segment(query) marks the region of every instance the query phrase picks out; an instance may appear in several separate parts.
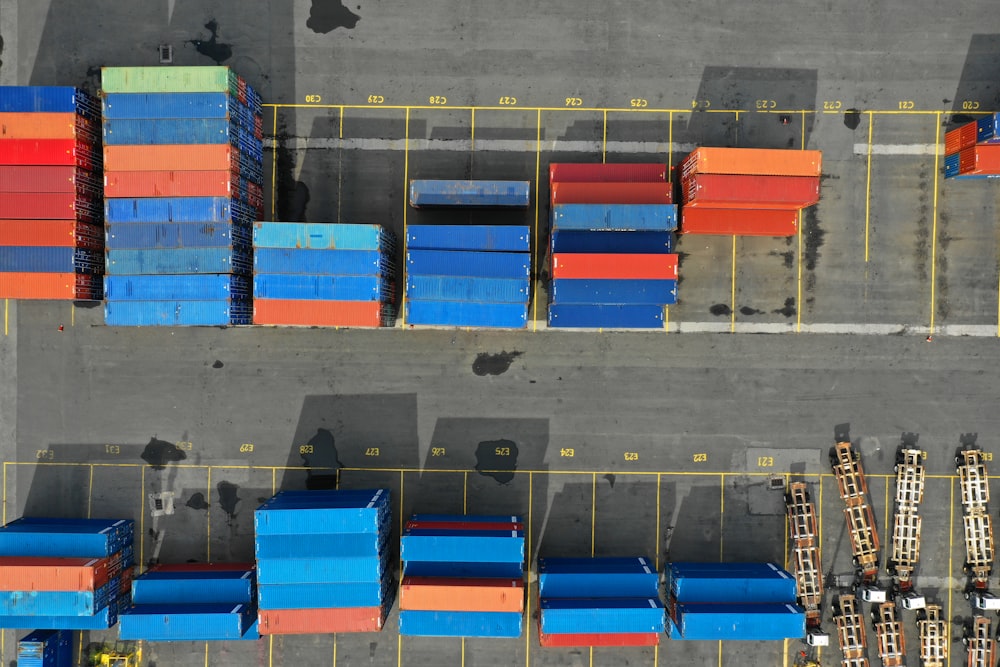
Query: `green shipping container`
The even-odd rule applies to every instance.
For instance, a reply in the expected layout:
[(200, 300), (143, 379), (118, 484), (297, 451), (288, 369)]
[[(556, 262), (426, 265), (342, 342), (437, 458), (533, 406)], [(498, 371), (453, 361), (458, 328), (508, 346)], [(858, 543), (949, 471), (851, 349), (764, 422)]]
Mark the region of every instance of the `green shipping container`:
[(101, 89), (106, 93), (158, 93), (197, 92), (236, 93), (238, 86), (238, 77), (227, 66), (169, 66), (167, 67), (103, 67)]

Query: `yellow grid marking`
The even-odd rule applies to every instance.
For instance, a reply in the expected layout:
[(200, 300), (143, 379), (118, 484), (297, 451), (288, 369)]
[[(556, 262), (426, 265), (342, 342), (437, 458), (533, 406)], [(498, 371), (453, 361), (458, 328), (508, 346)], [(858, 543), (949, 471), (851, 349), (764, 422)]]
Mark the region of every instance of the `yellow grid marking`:
[(332, 663), (333, 667), (336, 667), (337, 661), (337, 635), (338, 634), (334, 633), (333, 638), (333, 652)]
[[(719, 561), (723, 562), (724, 533), (724, 498), (725, 476), (720, 474), (720, 536)], [(720, 652), (721, 650), (721, 641), (720, 643)], [(721, 654), (720, 656), (720, 662), (721, 660)]]
[[(277, 158), (278, 148), (276, 144), (272, 150), (272, 168), (271, 189), (272, 193), (271, 200), (271, 221), (276, 220), (276, 186)], [(275, 106), (273, 112), (272, 137), (276, 142), (277, 138), (277, 129), (278, 107)]]
[(141, 466), (140, 485), (139, 520), (140, 526), (139, 530), (140, 538), (140, 551), (139, 560), (140, 572), (145, 562), (144, 555), (144, 539), (145, 489), (145, 466)]
[(397, 665), (400, 666), (402, 665), (402, 635), (397, 632)]
[(3, 462), (3, 492), (2, 515), (3, 524), (7, 523), (6, 513), (7, 505), (7, 462)]
[(87, 510), (87, 519), (92, 518), (92, 504), (93, 484), (93, 480), (94, 466), (91, 464), (89, 467), (88, 499)]
[(607, 115), (608, 111), (604, 109), (603, 114), (603, 123), (602, 146), (602, 163), (606, 163), (607, 145)]
[(889, 523), (889, 495), (890, 477), (885, 477), (885, 486), (884, 501), (885, 505), (884, 510), (884, 515), (883, 534), (890, 539), (883, 540), (884, 544), (882, 545), (885, 553), (885, 555), (882, 560), (886, 562), (891, 552), (891, 542), (892, 530)]
[[(407, 220), (409, 204), (409, 178), (408, 174), (409, 160), (410, 108), (406, 108), (405, 121), (404, 167), (403, 238), (402, 243), (405, 250), (407, 232)], [(401, 295), (399, 312), (401, 324), (405, 327), (406, 321), (406, 291), (405, 287), (407, 278), (407, 265), (405, 254), (404, 255), (402, 265), (402, 274), (401, 283), (404, 287), (401, 291)]]
[(9, 299), (4, 299), (4, 334), (6, 337), (9, 333)]
[(801, 208), (798, 213), (797, 238), (797, 289), (796, 312), (796, 332), (801, 333), (801, 317), (803, 308), (802, 295), (803, 235), (803, 217)]
[[(953, 477), (950, 483), (950, 501), (949, 524), (949, 545), (948, 568), (948, 578), (950, 579), (954, 573), (953, 566), (954, 541), (955, 487), (955, 478)], [(954, 618), (952, 610), (954, 586), (948, 585), (948, 604), (947, 619), (950, 621)], [(946, 666), (950, 667), (951, 663), (951, 651), (949, 646), (946, 658)]]
[(931, 284), (929, 333), (933, 335), (935, 328), (936, 292), (936, 267), (937, 245), (938, 207), (938, 188), (940, 153), (940, 147), (938, 143), (941, 129), (941, 116), (940, 112), (935, 115), (935, 141), (933, 190), (931, 256)]
[(468, 470), (463, 475), (463, 514), (468, 514), (468, 506), (467, 502), (468, 498)]
[(70, 311), (71, 327), (75, 327), (75, 308), (71, 302), (70, 307)]
[(866, 182), (865, 213), (865, 259), (866, 265), (869, 261), (870, 253), (869, 237), (870, 239), (870, 220), (871, 198), (871, 174), (873, 143), (873, 114), (869, 110), (868, 117), (867, 169)]
[[(472, 107), (471, 112), (471, 130), (470, 134), (471, 150), (472, 155), (469, 160), (474, 160), (475, 142), (475, 117), (476, 109)], [(471, 173), (470, 176), (471, 179)]]
[(591, 509), (592, 513), (591, 522), (591, 556), (595, 556), (596, 530), (596, 485), (597, 473), (595, 472), (592, 476), (592, 505)]
[(211, 476), (212, 468), (209, 466), (207, 474), (207, 485), (206, 502), (207, 506), (206, 513), (206, 560), (210, 562), (211, 560), (211, 523), (210, 519), (211, 515)]
[(668, 156), (666, 177), (668, 182), (672, 183), (673, 163), (673, 116), (674, 112), (670, 111), (668, 114)]
[(541, 112), (539, 108), (536, 115), (536, 154), (535, 187), (535, 212), (534, 231), (532, 238), (534, 245), (534, 251), (530, 259), (531, 265), (534, 269), (531, 273), (532, 285), (534, 292), (532, 322), (532, 331), (537, 331), (537, 320), (539, 294), (537, 289), (538, 277), (540, 267), (536, 264), (541, 260), (537, 259), (541, 253), (538, 247), (539, 221), (539, 194), (541, 139)]
[(732, 248), (731, 271), (732, 275), (731, 286), (731, 316), (730, 331), (731, 333), (735, 332), (735, 318), (736, 278), (736, 267), (737, 245), (737, 235), (732, 235)]
[(662, 475), (657, 472), (656, 479), (656, 513), (655, 536), (655, 545), (654, 564), (657, 571), (659, 570), (659, 562), (661, 550), (660, 539), (660, 523), (661, 501), (661, 481)]
[(206, 640), (205, 644), (204, 657), (204, 663), (205, 667), (208, 667), (209, 663), (209, 644)]
[(274, 635), (269, 635), (268, 650), (268, 661), (269, 667), (273, 667), (273, 647)]
[[(529, 486), (527, 540), (527, 564), (530, 572), (533, 559), (532, 544), (533, 495), (533, 472), (529, 472)], [(525, 667), (530, 667), (531, 625), (525, 630)], [(526, 591), (526, 618), (531, 618), (531, 591), (532, 585), (531, 578), (527, 576)]]

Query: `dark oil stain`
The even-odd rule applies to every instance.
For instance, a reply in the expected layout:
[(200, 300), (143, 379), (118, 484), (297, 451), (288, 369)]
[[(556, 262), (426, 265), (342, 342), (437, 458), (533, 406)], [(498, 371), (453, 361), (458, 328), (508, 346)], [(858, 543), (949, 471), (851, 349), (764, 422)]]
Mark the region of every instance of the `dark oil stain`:
[(258, 504), (262, 504), (268, 501), (270, 499), (267, 497), (257, 497), (257, 500), (256, 498)]
[(218, 64), (220, 64), (232, 57), (233, 51), (231, 45), (218, 42), (218, 31), (219, 25), (215, 19), (211, 19), (203, 26), (212, 34), (208, 41), (196, 39), (188, 40), (188, 43), (193, 45), (200, 54), (209, 58)]
[(220, 369), (224, 367), (224, 363), (219, 360), (217, 360), (213, 363), (212, 368), (215, 369)]
[(186, 505), (191, 508), (198, 510), (208, 510), (210, 507), (205, 498), (204, 494), (200, 492), (196, 492), (187, 500)]
[(275, 140), (276, 160), (277, 200), (276, 204), (279, 220), (293, 222), (304, 222), (306, 218), (306, 212), (310, 197), (310, 190), (306, 184), (294, 178), (296, 161), (294, 151), (288, 148), (293, 138), (288, 131), (287, 124), (283, 120), (279, 125)]
[(952, 239), (948, 232), (950, 219), (946, 213), (942, 212), (938, 216), (937, 234), (936, 242), (941, 251), (936, 254), (937, 265), (936, 278), (937, 283), (936, 292), (936, 310), (940, 320), (946, 320), (950, 314), (949, 289), (950, 285), (948, 276), (949, 264), (946, 251)]
[(740, 307), (740, 313), (745, 316), (750, 316), (759, 314), (763, 314), (764, 311), (757, 309), (752, 308), (748, 306)]
[(507, 484), (513, 480), (519, 451), (515, 442), (505, 439), (482, 441), (477, 445), (476, 454), (476, 464), (475, 469), (482, 475), (491, 477), (501, 484)]
[(860, 115), (860, 110), (852, 108), (845, 111), (844, 116), (844, 125), (849, 129), (853, 131), (859, 127), (861, 118)]
[(796, 312), (795, 301), (795, 297), (789, 297), (785, 299), (784, 307), (773, 311), (774, 313), (782, 315), (787, 318), (794, 316)]
[(804, 259), (804, 268), (808, 271), (814, 271), (821, 255), (820, 250), (823, 245), (824, 239), (826, 233), (821, 227), (819, 223), (816, 211), (816, 207), (810, 207), (804, 211), (803, 220), (804, 249), (803, 253)]
[(316, 433), (306, 444), (304, 448), (300, 448), (300, 455), (303, 461), (303, 466), (308, 467), (306, 485), (309, 490), (327, 490), (336, 488), (338, 472), (343, 466), (339, 459), (334, 436), (330, 430), (319, 428)]
[(524, 353), (517, 351), (508, 352), (503, 351), (497, 354), (481, 353), (477, 356), (472, 366), (472, 370), (477, 376), (494, 375), (500, 375), (506, 372), (514, 360)]
[(306, 26), (314, 32), (320, 34), (326, 34), (340, 27), (350, 30), (356, 27), (360, 17), (346, 8), (341, 0), (312, 0), (309, 18), (307, 19)]
[(604, 474), (604, 479), (608, 482), (610, 487), (613, 489), (615, 485), (616, 479), (616, 475), (610, 473), (605, 475)]
[(95, 95), (99, 92), (100, 88), (101, 74), (101, 66), (89, 66), (86, 71), (85, 78), (80, 82), (79, 87), (86, 92), (90, 94)]
[[(3, 52), (4, 46), (4, 41), (2, 37), (2, 35), (0, 35), (0, 55), (1, 57)], [(2, 68), (3, 62), (1, 58), (0, 61), (0, 68)]]
[(960, 125), (965, 124), (976, 121), (978, 119), (973, 116), (965, 114), (953, 114), (950, 119), (951, 124), (956, 125)]
[(219, 498), (219, 503), (221, 507), (226, 513), (230, 523), (236, 518), (236, 506), (240, 501), (238, 494), (239, 486), (226, 481), (221, 481), (217, 486), (217, 490)]
[(732, 312), (729, 305), (725, 304), (716, 304), (711, 306), (709, 310), (712, 315), (719, 316), (730, 316)]
[(163, 441), (153, 437), (144, 449), (140, 456), (145, 461), (155, 470), (163, 470), (167, 464), (182, 461), (186, 458), (186, 453), (176, 447), (174, 443)]

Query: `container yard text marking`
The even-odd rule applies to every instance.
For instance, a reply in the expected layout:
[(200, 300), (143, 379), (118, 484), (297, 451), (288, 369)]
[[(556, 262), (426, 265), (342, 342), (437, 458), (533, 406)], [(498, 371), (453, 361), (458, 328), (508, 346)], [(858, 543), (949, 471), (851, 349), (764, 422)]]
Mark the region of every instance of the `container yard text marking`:
[(837, 111), (841, 110), (842, 106), (842, 102), (839, 100), (835, 100), (831, 101), (823, 101), (823, 109), (826, 111)]
[(305, 95), (305, 103), (315, 103), (317, 104), (322, 102), (322, 97), (319, 95), (312, 94), (314, 95)]
[(512, 106), (517, 104), (517, 98), (510, 96), (504, 96), (499, 98), (499, 105), (504, 106)]
[(984, 452), (986, 451), (982, 452), (982, 456), (983, 460), (987, 462), (992, 461), (992, 452)]
[(385, 100), (384, 96), (380, 95), (368, 95), (368, 104), (384, 104)]
[(445, 96), (433, 95), (429, 97), (429, 104), (434, 105), (446, 105), (448, 102)]
[(565, 100), (565, 107), (580, 107), (584, 104), (582, 98), (576, 97), (567, 97)]
[(299, 451), (300, 455), (310, 454), (314, 454), (314, 445), (303, 445), (299, 447)]
[(639, 461), (639, 456), (638, 452), (624, 452), (624, 461)]
[(693, 462), (700, 463), (707, 462), (707, 453), (694, 453), (693, 456)]
[(440, 447), (435, 447), (431, 449), (431, 455), (435, 457), (442, 456), (446, 455), (446, 448)]
[(254, 450), (254, 445), (251, 443), (245, 443), (241, 445), (239, 451), (242, 453), (252, 453)]
[(648, 100), (643, 98), (634, 98), (630, 100), (630, 108), (647, 108), (649, 105)]
[(899, 102), (899, 110), (913, 110), (915, 107), (915, 102), (911, 100), (904, 100)]
[(54, 450), (48, 449), (42, 449), (36, 451), (36, 458), (39, 460), (54, 460), (55, 456)]
[(692, 100), (691, 108), (694, 109), (702, 108), (703, 109), (708, 109), (712, 106), (710, 100)]
[(980, 102), (975, 100), (964, 100), (962, 103), (962, 109), (975, 111), (980, 109)]
[(119, 445), (111, 445), (109, 444), (105, 446), (105, 452), (108, 454), (117, 455), (121, 453)]
[(176, 449), (184, 451), (193, 451), (193, 443), (189, 441), (183, 441), (175, 443)]
[(763, 99), (761, 100), (755, 100), (755, 108), (759, 110), (767, 110), (774, 109), (778, 106), (775, 100), (769, 100)]
[(757, 467), (774, 467), (774, 461), (773, 457), (769, 456), (761, 456), (757, 457)]
[(511, 451), (509, 447), (496, 447), (495, 450), (495, 456), (511, 456)]
[(372, 457), (376, 457), (380, 456), (380, 449), (376, 447), (372, 448), (367, 448), (365, 452), (365, 456)]
[(560, 448), (560, 457), (566, 457), (571, 458), (575, 456), (575, 450), (572, 448)]

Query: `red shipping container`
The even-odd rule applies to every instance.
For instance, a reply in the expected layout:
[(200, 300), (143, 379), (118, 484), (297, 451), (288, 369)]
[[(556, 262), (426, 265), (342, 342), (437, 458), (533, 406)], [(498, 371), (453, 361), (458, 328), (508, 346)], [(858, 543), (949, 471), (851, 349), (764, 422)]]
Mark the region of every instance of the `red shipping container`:
[(0, 165), (76, 165), (86, 169), (97, 170), (101, 168), (100, 152), (91, 145), (72, 139), (7, 139), (0, 141)]
[(148, 146), (116, 145), (107, 145), (103, 146), (104, 169), (105, 173), (113, 171), (208, 171), (227, 170), (238, 173), (239, 151), (228, 144), (210, 144), (206, 145), (152, 145)]
[(99, 300), (103, 298), (103, 283), (100, 276), (86, 274), (66, 273), (0, 272), (0, 298), (36, 300)]
[(369, 301), (361, 302), (345, 301), (255, 299), (253, 323), (261, 325), (309, 326), (354, 327), (378, 327), (386, 325), (388, 317), (387, 307), (377, 302)]
[(726, 175), (720, 174), (696, 174), (683, 180), (681, 189), (685, 206), (704, 206), (732, 208), (781, 209), (809, 207), (819, 201), (819, 177)]
[(365, 607), (363, 608), (331, 608), (309, 609), (258, 610), (258, 627), (261, 635), (318, 634), (361, 632), (375, 632), (382, 629), (385, 619), (382, 607)]
[(950, 155), (958, 152), (963, 149), (962, 144), (961, 127), (948, 131), (945, 135), (945, 155)]
[(0, 557), (0, 591), (94, 591), (108, 581), (108, 560), (104, 558), (62, 558), (40, 557)]
[(552, 279), (648, 279), (677, 280), (678, 254), (597, 254), (575, 253), (557, 253), (552, 256)]
[(227, 197), (237, 192), (238, 186), (234, 188), (230, 171), (126, 171), (104, 172), (104, 196), (111, 198), (176, 197)]
[(217, 571), (246, 571), (255, 569), (255, 565), (251, 563), (233, 562), (211, 562), (207, 563), (199, 562), (195, 563), (157, 564), (149, 568), (148, 572), (194, 572)]
[(551, 205), (575, 203), (600, 204), (672, 204), (672, 183), (597, 183), (558, 182), (552, 184), (550, 191), (550, 201)]
[(0, 246), (33, 246), (89, 248), (99, 250), (104, 248), (104, 233), (102, 228), (73, 220), (32, 220), (2, 219), (0, 223)]
[(101, 197), (102, 187), (100, 175), (75, 166), (46, 166), (0, 166), (0, 192), (16, 192), (25, 193), (29, 192), (52, 193), (56, 192), (89, 194), (96, 197)]
[(41, 112), (0, 112), (0, 139), (71, 139), (79, 137), (93, 144), (100, 143), (101, 129), (97, 122), (72, 112), (57, 113)]
[(519, 522), (459, 522), (437, 521), (411, 521), (406, 522), (405, 528), (411, 529), (452, 530), (460, 531), (467, 530), (523, 530), (523, 523)]
[(798, 231), (798, 220), (799, 214), (797, 210), (753, 209), (734, 209), (699, 207), (683, 207), (680, 230), (682, 234), (763, 236), (772, 237), (794, 236)]
[(597, 163), (551, 163), (549, 171), (550, 183), (561, 182), (576, 182), (580, 183), (603, 182), (623, 182), (642, 183), (663, 182), (667, 181), (668, 168), (666, 164), (628, 163), (611, 164)]
[(584, 634), (545, 634), (539, 631), (539, 642), (542, 647), (616, 647), (655, 646), (659, 645), (659, 633)]
[(400, 610), (512, 612), (524, 612), (524, 579), (428, 577), (403, 577), (400, 590)]
[(103, 206), (101, 202), (84, 200), (73, 193), (5, 193), (0, 199), (0, 219), (35, 219), (58, 220), (72, 219), (99, 224), (103, 217)]
[(959, 151), (959, 174), (1000, 175), (1000, 144), (981, 144)]

